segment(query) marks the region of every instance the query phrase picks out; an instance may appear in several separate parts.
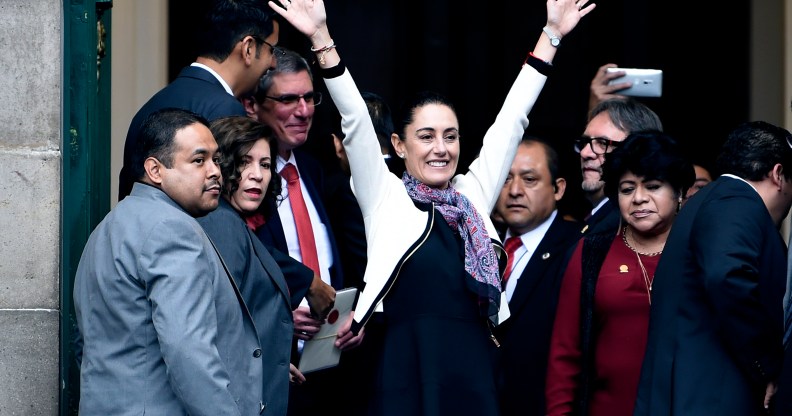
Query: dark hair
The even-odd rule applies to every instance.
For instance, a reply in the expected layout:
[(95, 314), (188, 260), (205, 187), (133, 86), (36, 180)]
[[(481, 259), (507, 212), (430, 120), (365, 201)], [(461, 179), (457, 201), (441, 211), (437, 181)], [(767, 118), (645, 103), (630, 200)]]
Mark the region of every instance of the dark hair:
[(147, 158), (153, 157), (160, 161), (167, 168), (172, 168), (175, 149), (175, 137), (178, 131), (196, 123), (209, 127), (208, 121), (203, 117), (193, 112), (187, 110), (174, 108), (164, 108), (149, 114), (142, 123), (135, 151), (132, 156), (131, 173), (133, 178), (143, 179), (145, 175), (144, 163)]
[(625, 173), (630, 172), (647, 180), (658, 180), (668, 182), (678, 196), (684, 196), (695, 180), (695, 175), (693, 166), (683, 149), (673, 138), (659, 131), (644, 131), (631, 134), (612, 152), (608, 154), (603, 165), (603, 179), (605, 183), (605, 194), (612, 199), (617, 199), (620, 179)]
[(370, 117), (374, 126), (381, 148), (389, 149), (389, 153), (392, 157), (396, 156), (392, 148), (391, 137), (395, 130), (390, 108), (384, 98), (372, 92), (361, 92), (361, 95), (366, 103)]
[(399, 128), (395, 131), (399, 134), (400, 140), (404, 141), (406, 137), (404, 129), (413, 122), (416, 110), (427, 105), (433, 104), (447, 106), (456, 114), (456, 110), (450, 100), (438, 93), (431, 91), (424, 91), (415, 94), (404, 102), (401, 107), (399, 113), (400, 117)]
[(274, 11), (262, 0), (209, 0), (208, 9), (196, 29), (196, 40), (194, 48), (198, 56), (209, 58), (222, 63), (235, 48), (236, 44), (246, 36), (252, 36), (256, 41), (259, 53), (264, 40), (274, 32), (273, 19)]
[(276, 168), (275, 159), (278, 153), (278, 145), (270, 127), (246, 116), (231, 116), (217, 119), (210, 123), (211, 131), (218, 143), (218, 150), (221, 156), (220, 168), (223, 176), (223, 193), (229, 197), (238, 190), (241, 172), (245, 156), (259, 139), (265, 139), (269, 144), (272, 157), (271, 170), (271, 178), (266, 190), (264, 199), (260, 208), (267, 218), (271, 212), (270, 209), (275, 205), (270, 202), (279, 200), (281, 191), (281, 180)]
[(657, 114), (648, 107), (640, 102), (628, 97), (623, 98), (614, 98), (601, 101), (592, 109), (589, 115), (589, 121), (597, 115), (603, 112), (607, 113), (612, 123), (620, 130), (628, 134), (648, 130), (663, 131), (663, 126)]
[(313, 76), (309, 65), (305, 58), (296, 52), (282, 47), (277, 47), (275, 53), (276, 59), (276, 63), (275, 67), (268, 70), (260, 79), (258, 88), (254, 96), (255, 100), (260, 103), (264, 101), (266, 95), (274, 83), (273, 79), (276, 75), (283, 74), (296, 74), (304, 71), (308, 73), (309, 77), (313, 83)]
[(760, 181), (772, 170), (774, 165), (780, 163), (783, 168), (784, 178), (792, 179), (792, 134), (785, 129), (763, 121), (755, 121), (740, 124), (730, 132), (722, 147), (721, 152), (717, 159), (718, 170), (722, 173), (729, 173), (750, 181)]
[(558, 153), (547, 141), (538, 137), (525, 134), (519, 145), (524, 145), (537, 144), (542, 146), (545, 151), (547, 166), (550, 174), (550, 178), (554, 189), (557, 191), (557, 187), (556, 180), (562, 177), (561, 174), (560, 161)]

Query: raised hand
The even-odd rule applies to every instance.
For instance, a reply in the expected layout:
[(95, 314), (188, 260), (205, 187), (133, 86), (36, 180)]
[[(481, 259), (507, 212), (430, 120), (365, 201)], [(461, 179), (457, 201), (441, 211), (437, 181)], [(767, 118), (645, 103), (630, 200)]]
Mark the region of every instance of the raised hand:
[(610, 81), (618, 79), (626, 74), (624, 71), (608, 72), (607, 69), (617, 67), (617, 64), (609, 63), (600, 66), (590, 84), (589, 111), (600, 102), (612, 98), (625, 98), (625, 96), (618, 94), (618, 92), (631, 86), (631, 82), (617, 82), (612, 85), (608, 85)]
[(268, 1), (269, 6), (277, 13), (285, 19), (295, 28), (309, 38), (313, 38), (322, 29), (326, 29), (326, 12), (323, 0), (281, 0), (282, 6), (273, 1)]
[(562, 37), (572, 31), (582, 17), (586, 15), (594, 9), (596, 5), (588, 0), (547, 0), (547, 25)]

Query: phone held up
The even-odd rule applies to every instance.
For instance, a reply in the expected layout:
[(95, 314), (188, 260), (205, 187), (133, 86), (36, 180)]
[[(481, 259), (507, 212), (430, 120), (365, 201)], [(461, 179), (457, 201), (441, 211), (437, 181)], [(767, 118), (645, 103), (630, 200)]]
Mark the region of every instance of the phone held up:
[(662, 85), (663, 71), (656, 69), (622, 68), (608, 68), (607, 72), (618, 72), (623, 71), (627, 74), (623, 76), (610, 81), (608, 85), (625, 82), (630, 82), (632, 86), (622, 90), (616, 91), (617, 94), (638, 97), (661, 97), (662, 93)]

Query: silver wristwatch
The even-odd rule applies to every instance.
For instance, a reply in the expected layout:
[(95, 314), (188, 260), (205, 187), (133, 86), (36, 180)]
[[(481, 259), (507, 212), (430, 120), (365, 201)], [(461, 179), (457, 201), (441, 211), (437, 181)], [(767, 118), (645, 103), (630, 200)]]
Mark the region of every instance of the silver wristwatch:
[(550, 40), (552, 46), (557, 48), (560, 44), (561, 38), (559, 37), (555, 34), (546, 26), (542, 29), (544, 33), (546, 33)]

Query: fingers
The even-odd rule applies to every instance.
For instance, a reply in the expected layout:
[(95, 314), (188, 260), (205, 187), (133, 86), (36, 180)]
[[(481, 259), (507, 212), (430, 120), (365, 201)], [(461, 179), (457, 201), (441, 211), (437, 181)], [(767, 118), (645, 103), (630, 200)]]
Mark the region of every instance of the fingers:
[(304, 375), (292, 364), (290, 364), (289, 377), (290, 382), (298, 385), (303, 383), (306, 379)]
[(334, 306), (335, 296), (335, 291), (333, 287), (325, 283), (316, 275), (309, 289), (309, 293), (306, 297), (313, 315), (323, 320), (330, 312)]
[(347, 332), (336, 340), (335, 346), (343, 351), (349, 350), (358, 346), (362, 343), (363, 338), (363, 334), (361, 333), (356, 336), (351, 332)]

